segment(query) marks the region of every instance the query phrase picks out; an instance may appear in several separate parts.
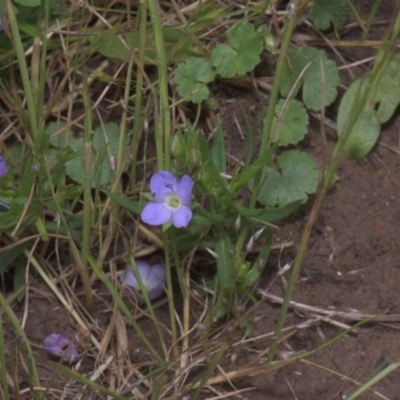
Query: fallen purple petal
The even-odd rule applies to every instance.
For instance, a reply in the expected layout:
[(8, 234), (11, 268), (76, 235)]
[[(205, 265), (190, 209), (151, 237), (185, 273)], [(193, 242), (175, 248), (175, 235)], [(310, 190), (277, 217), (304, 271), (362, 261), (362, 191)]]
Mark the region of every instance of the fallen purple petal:
[(44, 347), (46, 352), (52, 356), (59, 357), (65, 361), (74, 362), (79, 361), (81, 357), (72, 341), (65, 335), (61, 333), (52, 333), (45, 338), (44, 343)]
[[(143, 283), (147, 291), (150, 300), (154, 300), (161, 296), (164, 292), (164, 288), (166, 283), (166, 270), (164, 265), (158, 264), (151, 266), (147, 263), (143, 261), (137, 261), (136, 264)], [(129, 294), (136, 298), (137, 302), (141, 305), (146, 304), (142, 295), (141, 295), (139, 282), (136, 278), (132, 267), (128, 266), (124, 273), (119, 276), (121, 284), (126, 285), (128, 294)]]
[(0, 155), (0, 178), (7, 174), (8, 173), (8, 169), (4, 160)]

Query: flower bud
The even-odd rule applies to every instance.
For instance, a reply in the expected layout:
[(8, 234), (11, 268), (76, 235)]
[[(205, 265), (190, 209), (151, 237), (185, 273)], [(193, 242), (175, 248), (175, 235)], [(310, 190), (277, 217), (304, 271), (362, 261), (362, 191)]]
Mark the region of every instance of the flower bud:
[(189, 156), (189, 162), (194, 166), (199, 166), (201, 163), (201, 154), (199, 149), (197, 148), (192, 148), (194, 149), (190, 149)]
[(172, 156), (177, 157), (179, 157), (178, 158), (182, 156), (184, 152), (184, 139), (182, 134), (179, 130), (172, 138), (171, 151)]

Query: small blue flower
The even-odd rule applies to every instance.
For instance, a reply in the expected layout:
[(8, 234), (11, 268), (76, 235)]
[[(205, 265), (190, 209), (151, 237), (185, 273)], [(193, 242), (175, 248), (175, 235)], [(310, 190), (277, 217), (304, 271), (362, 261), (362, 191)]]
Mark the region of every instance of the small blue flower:
[[(154, 300), (159, 297), (164, 293), (164, 289), (166, 282), (166, 269), (164, 265), (158, 264), (151, 266), (143, 261), (137, 261), (136, 264), (141, 278), (144, 285), (147, 290), (148, 296), (150, 300)], [(128, 266), (124, 273), (120, 275), (119, 279), (122, 285), (126, 285), (128, 294), (136, 298), (137, 302), (141, 305), (146, 304), (140, 293), (140, 285), (136, 278), (132, 267)]]
[(4, 160), (0, 155), (0, 178), (7, 174), (8, 173), (8, 169)]
[(150, 180), (150, 189), (154, 198), (152, 201), (145, 206), (142, 212), (141, 217), (143, 221), (151, 225), (161, 225), (172, 220), (173, 225), (178, 228), (187, 226), (192, 218), (192, 212), (189, 206), (191, 199), (191, 193), (193, 188), (194, 182), (187, 174), (177, 179), (168, 171), (158, 171)]
[(81, 357), (73, 343), (67, 336), (61, 333), (52, 333), (46, 337), (44, 341), (44, 345), (45, 351), (49, 354), (53, 356), (62, 358), (64, 361), (73, 362), (80, 361)]

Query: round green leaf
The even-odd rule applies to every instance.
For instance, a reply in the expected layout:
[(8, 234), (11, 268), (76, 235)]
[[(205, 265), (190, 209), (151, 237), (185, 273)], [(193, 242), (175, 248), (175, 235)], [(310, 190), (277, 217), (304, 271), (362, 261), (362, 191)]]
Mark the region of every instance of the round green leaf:
[(307, 194), (313, 194), (317, 189), (320, 175), (314, 160), (307, 154), (298, 150), (290, 150), (281, 154), (277, 160), (280, 171), (268, 166), (264, 167), (263, 172), (263, 176), (264, 180), (262, 184), (258, 198), (258, 201), (265, 206), (277, 206), (281, 207), (293, 202), (300, 200), (306, 201), (308, 197)]
[[(380, 129), (380, 125), (376, 115), (375, 106), (375, 102), (367, 102), (366, 106), (359, 116), (346, 142), (344, 149), (345, 152), (348, 157), (353, 159), (358, 160), (370, 152), (379, 137)], [(339, 107), (337, 122), (339, 136), (343, 134), (346, 128), (354, 102), (361, 97), (365, 89), (365, 79), (358, 79), (352, 83), (343, 97)]]
[(217, 70), (219, 74), (223, 77), (229, 78), (235, 75), (243, 75), (252, 70), (259, 63), (263, 45), (263, 40), (260, 32), (255, 31), (254, 26), (247, 21), (242, 21), (234, 25), (227, 31), (227, 36), (230, 46), (223, 44), (218, 44), (213, 50), (210, 62)]
[(179, 64), (176, 69), (173, 76), (174, 81), (177, 85), (177, 90), (180, 96), (184, 98), (188, 96), (193, 103), (200, 103), (209, 97), (210, 92), (206, 84), (210, 82), (214, 79), (215, 73), (209, 62), (205, 61), (199, 57), (188, 57), (185, 61)]
[(278, 141), (279, 146), (286, 146), (290, 144), (295, 144), (302, 140), (307, 132), (308, 124), (308, 115), (301, 103), (295, 100), (289, 100), (289, 101), (285, 110), (284, 107), (286, 100), (282, 99), (277, 104), (275, 108), (275, 116), (273, 122), (273, 140), (274, 142)]

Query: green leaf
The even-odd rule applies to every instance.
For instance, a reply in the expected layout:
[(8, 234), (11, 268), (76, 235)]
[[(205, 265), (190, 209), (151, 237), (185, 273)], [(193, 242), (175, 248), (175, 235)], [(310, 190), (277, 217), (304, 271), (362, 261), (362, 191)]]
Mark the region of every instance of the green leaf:
[(30, 7), (35, 7), (40, 5), (41, 1), (42, 0), (13, 0), (16, 1), (14, 2), (23, 6)]
[(224, 219), (224, 215), (222, 215), (210, 212), (206, 210), (199, 204), (198, 203), (194, 211), (194, 219), (197, 215), (206, 219), (206, 221), (203, 220), (203, 222), (199, 221), (197, 221), (204, 225), (209, 225), (210, 222), (215, 223), (219, 223), (223, 221)]
[(400, 102), (400, 57), (396, 55), (389, 63), (377, 86), (375, 93), (373, 95), (373, 101), (378, 103), (378, 108), (376, 113), (378, 121), (382, 124), (388, 121), (393, 115)]
[(319, 172), (313, 159), (307, 154), (298, 150), (291, 150), (283, 153), (278, 157), (277, 161), (280, 171), (267, 166), (263, 170), (263, 174), (265, 178), (262, 183), (258, 199), (261, 204), (268, 206), (273, 206), (277, 205), (281, 207), (300, 200), (307, 201), (307, 194), (312, 194), (317, 190), (319, 179)]
[(140, 215), (144, 207), (144, 204), (139, 202), (132, 201), (115, 194), (108, 191), (103, 190), (103, 192), (117, 204), (131, 212), (137, 215)]
[(273, 122), (274, 142), (277, 141), (279, 146), (286, 146), (290, 144), (295, 144), (302, 140), (307, 133), (308, 123), (308, 114), (300, 103), (295, 100), (289, 100), (286, 109), (283, 108), (286, 101), (282, 99), (277, 104), (275, 108), (275, 115)]
[[(280, 85), (280, 92), (283, 97), (288, 97), (292, 89), (303, 70), (308, 64), (305, 59), (303, 55), (299, 50), (294, 48), (290, 48), (287, 57), (283, 66), (283, 71), (281, 80)], [(299, 80), (296, 87), (293, 90), (293, 97), (295, 97), (301, 87), (303, 80)]]
[[(112, 171), (110, 163), (110, 156), (117, 157), (120, 137), (120, 130), (117, 124), (110, 122), (96, 128), (93, 137), (92, 147), (93, 147), (92, 167), (91, 182), (91, 187), (95, 188), (98, 181), (101, 186), (111, 183)], [(69, 147), (76, 152), (77, 156), (66, 163), (66, 173), (70, 178), (79, 183), (83, 183), (84, 173), (84, 142), (82, 137), (78, 139), (71, 139), (68, 143)], [(127, 146), (129, 138), (125, 135), (124, 157), (127, 150)]]
[(34, 241), (30, 241), (23, 243), (16, 246), (10, 249), (5, 253), (0, 253), (0, 273), (4, 272), (10, 263), (16, 259), (24, 250), (26, 248), (31, 245)]
[(261, 209), (249, 209), (245, 207), (238, 203), (234, 202), (233, 205), (234, 209), (241, 215), (246, 218), (251, 219), (260, 220), (266, 222), (274, 222), (282, 220), (286, 218), (294, 212), (302, 203), (304, 199), (301, 199), (287, 204), (281, 207), (268, 207)]
[(336, 87), (340, 84), (340, 80), (337, 65), (333, 60), (328, 60), (327, 55), (325, 51), (309, 47), (303, 47), (299, 49), (290, 49), (288, 53), (288, 58), (285, 63), (281, 85), (281, 92), (282, 96), (287, 97), (292, 87), (299, 77), (302, 71), (307, 67), (302, 78), (299, 82), (299, 86), (295, 90), (295, 94), (299, 88), (302, 81), (303, 89), (302, 97), (305, 104), (308, 108), (314, 111), (319, 111), (323, 106), (329, 106), (336, 99), (337, 93)]
[[(118, 37), (117, 33), (111, 32), (103, 33), (99, 32), (96, 36), (90, 36), (89, 38), (92, 43), (92, 48), (94, 49), (107, 58), (122, 62), (128, 61), (131, 53), (130, 52)], [(162, 31), (167, 59), (172, 62), (172, 56), (174, 49), (185, 36), (180, 32), (170, 27), (163, 27)], [(146, 29), (145, 50), (145, 58), (144, 63), (147, 65), (156, 65), (157, 58), (156, 53), (155, 37), (152, 29)], [(138, 30), (133, 31), (122, 35), (125, 41), (133, 50), (137, 49), (141, 46), (140, 39), (140, 34)], [(188, 56), (193, 52), (186, 48), (184, 52), (180, 49), (180, 55)]]
[[(369, 153), (374, 146), (380, 134), (380, 125), (376, 115), (375, 104), (373, 101), (368, 101), (365, 107), (362, 111), (351, 132), (345, 144), (344, 151), (348, 157), (357, 160)], [(353, 82), (343, 97), (339, 107), (338, 115), (337, 119), (338, 131), (339, 136), (344, 133), (354, 102), (361, 97), (364, 92), (366, 85), (366, 78), (361, 78)]]
[(213, 49), (211, 57), (211, 65), (217, 68), (217, 72), (223, 77), (228, 78), (238, 75), (243, 75), (252, 70), (259, 62), (263, 46), (263, 42), (261, 34), (255, 30), (253, 25), (246, 21), (241, 21), (230, 28), (227, 32), (227, 36), (230, 46), (223, 44), (219, 44)]
[(213, 138), (211, 150), (211, 157), (216, 167), (220, 173), (226, 172), (226, 161), (224, 133), (223, 132), (221, 119), (218, 114), (217, 118), (214, 138)]
[(210, 92), (206, 84), (212, 81), (215, 76), (215, 72), (208, 61), (204, 61), (201, 57), (188, 57), (185, 61), (179, 64), (176, 69), (173, 76), (174, 81), (177, 85), (177, 90), (180, 96), (184, 98), (189, 97), (193, 103), (200, 103), (209, 97)]
[(76, 155), (76, 157), (69, 161), (65, 163), (66, 170), (66, 174), (73, 180), (79, 183), (83, 183), (84, 173), (84, 169), (83, 165), (84, 159), (84, 141), (82, 137), (78, 139), (72, 139), (68, 142), (68, 146)]
[(226, 185), (224, 180), (221, 176), (211, 156), (211, 154), (208, 148), (206, 140), (203, 134), (200, 137), (200, 147), (203, 166), (205, 171), (208, 176), (205, 176), (207, 182), (202, 182), (206, 188), (208, 193), (212, 193), (215, 192), (215, 195), (220, 194), (226, 192)]
[(18, 301), (20, 301), (24, 298), (26, 290), (25, 291), (26, 280), (25, 282), (26, 269), (27, 261), (25, 256), (23, 255), (22, 255), (18, 257), (15, 269), (14, 268), (13, 283), (14, 292), (18, 293), (16, 297)]
[[(50, 122), (45, 128), (44, 134), (51, 136), (50, 140), (51, 144), (51, 145), (57, 148), (64, 148), (67, 143), (67, 138), (69, 133), (67, 129), (65, 129), (66, 125), (67, 125), (66, 122), (62, 121), (53, 121), (55, 122)], [(55, 136), (54, 135), (61, 130), (63, 131), (59, 134)]]
[(231, 183), (229, 190), (233, 193), (237, 192), (241, 188), (247, 184), (248, 184), (251, 179), (257, 174), (270, 159), (275, 152), (277, 148), (277, 143), (275, 143), (267, 150), (254, 162), (248, 166), (244, 168), (242, 172), (239, 176), (235, 181)]
[(220, 233), (219, 232), (215, 234), (215, 251), (219, 257), (217, 260), (217, 272), (220, 283), (223, 289), (234, 288), (234, 275), (232, 269), (232, 265), (233, 265), (230, 253), (232, 249), (231, 248), (231, 242), (229, 236), (226, 232)]
[(346, 21), (347, 7), (346, 0), (313, 0), (310, 12), (310, 16), (313, 21), (316, 28), (323, 30), (330, 28), (331, 22), (338, 28), (342, 28)]
[[(389, 63), (387, 67), (373, 91), (370, 92), (368, 100), (347, 140), (344, 150), (349, 157), (357, 160), (369, 153), (378, 140), (381, 128), (381, 124), (387, 122), (393, 115), (400, 103), (400, 56), (395, 56)], [(369, 85), (370, 73), (363, 77), (353, 82), (346, 92), (342, 99), (339, 109), (337, 121), (339, 136), (344, 133), (353, 106), (363, 94)]]
[[(328, 106), (333, 103), (337, 95), (336, 87), (340, 84), (340, 79), (336, 62), (328, 59), (325, 51), (307, 47), (303, 49), (303, 54), (305, 57), (307, 63), (311, 62), (310, 66), (306, 71), (304, 75), (303, 92), (303, 100), (306, 106), (313, 111), (320, 111), (323, 103), (324, 106)], [(323, 92), (325, 95), (323, 100), (322, 98)]]

